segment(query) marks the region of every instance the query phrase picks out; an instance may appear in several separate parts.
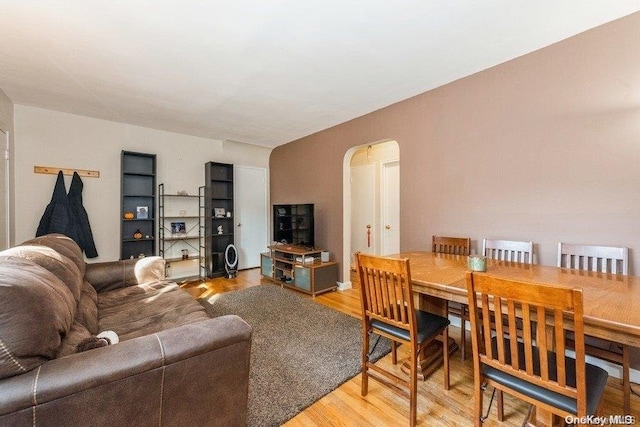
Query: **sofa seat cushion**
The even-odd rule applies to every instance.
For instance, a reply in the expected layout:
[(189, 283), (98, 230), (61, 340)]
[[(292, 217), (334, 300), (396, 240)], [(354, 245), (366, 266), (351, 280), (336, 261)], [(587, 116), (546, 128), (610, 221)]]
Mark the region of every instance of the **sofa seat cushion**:
[(98, 294), (99, 331), (112, 330), (118, 334), (121, 341), (155, 333), (167, 329), (203, 320), (209, 318), (204, 309), (195, 299), (173, 282), (164, 280), (115, 290)]

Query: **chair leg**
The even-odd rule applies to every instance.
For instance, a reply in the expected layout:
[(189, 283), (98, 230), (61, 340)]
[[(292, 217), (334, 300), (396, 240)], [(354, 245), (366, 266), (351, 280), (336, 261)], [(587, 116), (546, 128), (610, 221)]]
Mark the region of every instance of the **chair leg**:
[(410, 409), (410, 427), (414, 427), (417, 423), (417, 358), (418, 352), (414, 345), (411, 352), (410, 363), (410, 377), (409, 391)]
[(362, 363), (362, 370), (361, 393), (362, 396), (366, 396), (368, 392), (368, 365), (369, 339), (369, 334), (366, 325), (363, 325)]
[(443, 352), (444, 386), (445, 390), (449, 390), (450, 386), (450, 376), (449, 361), (448, 326), (442, 331), (443, 347)]
[(501, 390), (497, 390), (497, 413), (498, 419), (501, 423), (504, 419), (504, 406), (503, 393)]
[(397, 342), (392, 340), (391, 342), (391, 346), (392, 360), (393, 365), (396, 365), (397, 363)]
[(460, 352), (461, 360), (465, 361), (466, 359), (466, 315), (468, 312), (468, 306), (463, 304), (461, 307), (461, 324), (460, 347)]
[(623, 414), (631, 414), (630, 401), (631, 394), (630, 377), (630, 347), (627, 345), (622, 345), (622, 352), (623, 362), (622, 367), (623, 373)]
[(482, 383), (478, 383), (476, 379), (474, 382), (474, 409), (475, 407), (474, 426), (479, 427), (482, 425), (483, 411), (483, 388)]

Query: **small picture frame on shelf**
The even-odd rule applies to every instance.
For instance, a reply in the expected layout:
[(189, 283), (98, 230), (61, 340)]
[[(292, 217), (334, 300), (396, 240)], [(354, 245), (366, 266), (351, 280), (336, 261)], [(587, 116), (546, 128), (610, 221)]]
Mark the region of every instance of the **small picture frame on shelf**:
[(171, 222), (171, 233), (174, 234), (186, 234), (186, 226), (185, 222)]
[(218, 218), (222, 218), (226, 216), (226, 213), (225, 208), (214, 208), (214, 217)]
[(149, 217), (148, 206), (137, 206), (136, 209), (136, 219), (148, 219)]

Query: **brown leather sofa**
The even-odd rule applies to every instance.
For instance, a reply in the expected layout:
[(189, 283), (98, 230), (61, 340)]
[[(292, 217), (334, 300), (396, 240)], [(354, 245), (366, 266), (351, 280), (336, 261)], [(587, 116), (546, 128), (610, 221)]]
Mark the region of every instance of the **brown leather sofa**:
[[(211, 319), (194, 299), (174, 283), (164, 280), (153, 280), (138, 284), (136, 277), (149, 277), (144, 271), (136, 271), (136, 260), (85, 264), (80, 248), (70, 239), (61, 235), (46, 235), (0, 252), (0, 426), (246, 426), (251, 328), (237, 316), (225, 316)], [(105, 330), (114, 330), (120, 337), (119, 343), (78, 353), (77, 344)]]

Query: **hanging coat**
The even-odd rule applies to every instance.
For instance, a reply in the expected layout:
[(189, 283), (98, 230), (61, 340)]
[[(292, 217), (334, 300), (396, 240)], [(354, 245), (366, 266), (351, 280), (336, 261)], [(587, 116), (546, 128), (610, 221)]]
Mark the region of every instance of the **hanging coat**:
[(98, 256), (89, 221), (88, 215), (83, 205), (82, 198), (83, 183), (77, 172), (74, 172), (68, 195), (68, 201), (70, 209), (71, 223), (77, 238), (74, 239), (85, 252), (86, 258), (94, 258)]
[(54, 233), (60, 233), (66, 235), (77, 242), (77, 236), (74, 231), (70, 214), (70, 208), (65, 186), (63, 172), (59, 171), (50, 203), (47, 206), (41, 219), (36, 233), (36, 237), (47, 234)]

